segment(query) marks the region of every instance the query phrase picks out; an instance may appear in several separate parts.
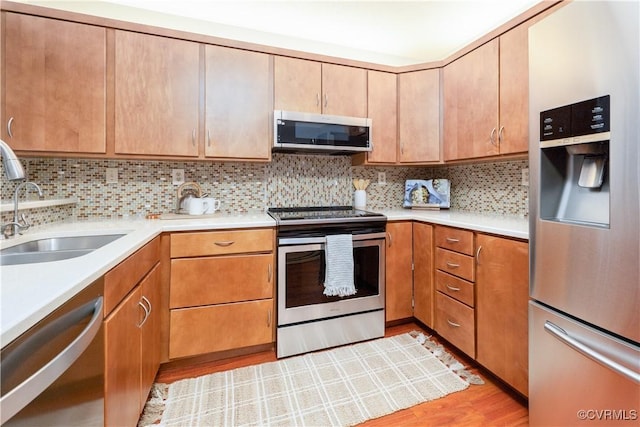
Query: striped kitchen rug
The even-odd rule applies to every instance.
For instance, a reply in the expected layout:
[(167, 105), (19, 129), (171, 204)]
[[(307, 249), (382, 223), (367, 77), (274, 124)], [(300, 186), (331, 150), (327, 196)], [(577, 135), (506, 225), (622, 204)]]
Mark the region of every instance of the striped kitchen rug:
[(174, 382), (168, 385), (156, 384), (155, 391), (160, 393), (149, 400), (139, 426), (350, 426), (459, 391), (466, 389), (470, 383), (483, 383), (479, 377), (466, 371), (460, 363), (421, 333), (412, 333), (355, 344), (266, 363)]

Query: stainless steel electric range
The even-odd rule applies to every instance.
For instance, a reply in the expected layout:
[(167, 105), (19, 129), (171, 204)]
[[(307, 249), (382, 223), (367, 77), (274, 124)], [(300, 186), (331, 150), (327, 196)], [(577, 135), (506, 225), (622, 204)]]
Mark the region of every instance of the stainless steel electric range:
[[(385, 251), (386, 219), (384, 215), (357, 209), (347, 206), (330, 207), (272, 208), (267, 211), (277, 222), (277, 302), (277, 357), (283, 357), (384, 336), (385, 272)], [(352, 235), (353, 270), (356, 294), (342, 297), (325, 295), (326, 247), (327, 235)]]

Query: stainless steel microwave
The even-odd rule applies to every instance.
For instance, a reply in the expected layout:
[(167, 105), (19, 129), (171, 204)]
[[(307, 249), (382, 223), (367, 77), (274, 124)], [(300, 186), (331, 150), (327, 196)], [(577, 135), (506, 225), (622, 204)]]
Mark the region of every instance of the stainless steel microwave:
[(371, 119), (354, 117), (328, 115), (274, 110), (274, 139), (273, 152), (292, 152), (336, 154), (350, 154), (361, 152), (371, 151), (372, 147), (371, 138)]

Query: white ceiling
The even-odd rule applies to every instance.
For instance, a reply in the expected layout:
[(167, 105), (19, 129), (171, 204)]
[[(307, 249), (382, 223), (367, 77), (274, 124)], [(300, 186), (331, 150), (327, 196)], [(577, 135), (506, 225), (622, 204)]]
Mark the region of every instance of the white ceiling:
[(400, 66), (441, 60), (538, 3), (541, 0), (461, 0), (375, 1), (353, 0), (314, 1), (308, 0), (237, 0), (233, 1), (213, 0), (104, 0), (84, 1), (18, 0), (24, 2), (128, 21), (160, 26), (266, 45), (395, 66)]

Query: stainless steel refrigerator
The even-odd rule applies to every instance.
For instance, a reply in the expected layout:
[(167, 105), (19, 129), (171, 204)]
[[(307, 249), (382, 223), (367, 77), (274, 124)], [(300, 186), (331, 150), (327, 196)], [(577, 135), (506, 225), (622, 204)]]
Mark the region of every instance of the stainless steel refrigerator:
[(530, 262), (529, 349), (529, 414), (531, 426), (606, 425), (640, 425), (640, 149), (640, 44), (640, 2), (636, 1), (573, 1), (533, 25), (529, 31), (530, 99)]

